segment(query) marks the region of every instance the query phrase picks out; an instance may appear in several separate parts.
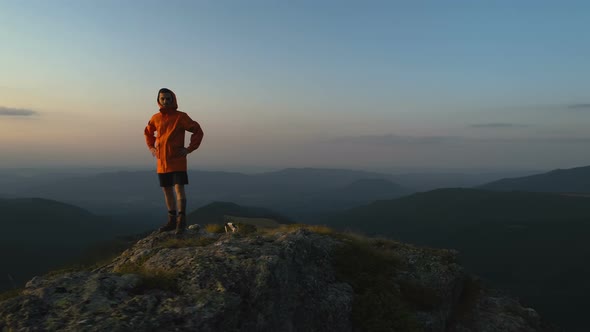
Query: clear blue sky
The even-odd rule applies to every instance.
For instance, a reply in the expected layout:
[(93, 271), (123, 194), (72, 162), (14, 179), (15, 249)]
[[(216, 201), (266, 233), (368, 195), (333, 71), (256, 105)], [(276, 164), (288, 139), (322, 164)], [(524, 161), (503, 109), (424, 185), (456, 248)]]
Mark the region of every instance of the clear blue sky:
[(143, 130), (150, 116), (156, 112), (156, 91), (165, 86), (177, 92), (180, 108), (201, 124), (206, 134), (202, 147), (188, 158), (192, 167), (325, 167), (380, 169), (392, 167), (505, 168), (563, 168), (590, 164), (590, 97), (588, 91), (590, 84), (590, 4), (579, 1), (172, 1), (0, 1), (0, 156), (0, 167), (47, 165), (125, 166), (156, 167), (144, 143)]

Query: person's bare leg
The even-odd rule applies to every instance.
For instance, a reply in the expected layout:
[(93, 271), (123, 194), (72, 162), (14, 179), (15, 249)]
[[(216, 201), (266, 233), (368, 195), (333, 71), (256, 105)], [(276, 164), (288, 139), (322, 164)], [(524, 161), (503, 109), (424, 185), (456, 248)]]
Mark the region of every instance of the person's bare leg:
[(161, 188), (163, 189), (165, 196), (166, 205), (168, 209), (168, 211), (176, 211), (176, 207), (174, 193), (173, 187), (165, 187)]
[(181, 213), (186, 213), (186, 198), (184, 186), (185, 185), (177, 184), (174, 187), (176, 194), (177, 208), (180, 214)]
[(177, 219), (176, 228), (176, 234), (178, 235), (184, 233), (186, 226), (186, 198), (184, 189), (184, 185), (179, 184), (175, 184), (174, 188), (176, 193), (176, 201), (179, 214)]
[(176, 207), (174, 193), (174, 189), (171, 185), (170, 187), (162, 187), (165, 196), (165, 200), (168, 211), (168, 223), (158, 229), (162, 232), (174, 230), (176, 227)]

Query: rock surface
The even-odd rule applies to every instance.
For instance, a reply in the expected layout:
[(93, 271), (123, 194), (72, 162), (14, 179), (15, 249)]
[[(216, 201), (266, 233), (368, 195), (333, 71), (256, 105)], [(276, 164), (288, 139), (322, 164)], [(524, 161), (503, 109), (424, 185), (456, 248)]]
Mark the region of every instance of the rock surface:
[[(141, 240), (110, 263), (94, 270), (36, 277), (29, 281), (21, 294), (0, 302), (0, 329), (11, 331), (308, 331), (360, 331), (385, 330), (408, 331), (503, 331), (556, 331), (544, 323), (533, 309), (523, 307), (515, 300), (482, 287), (456, 263), (457, 252), (416, 247), (391, 241), (316, 233), (304, 228), (249, 234), (212, 234), (198, 228), (188, 229), (183, 239), (176, 239), (172, 233), (154, 233)], [(362, 271), (342, 272), (347, 260), (340, 249), (358, 242), (368, 246), (376, 255), (385, 254), (395, 258), (395, 273), (390, 288), (382, 292), (399, 296), (396, 306), (363, 304), (359, 286), (345, 278), (348, 273), (366, 273)], [(358, 319), (379, 310), (392, 317), (398, 317), (402, 309), (409, 323), (400, 328), (375, 327)], [(382, 278), (377, 274), (368, 278)]]

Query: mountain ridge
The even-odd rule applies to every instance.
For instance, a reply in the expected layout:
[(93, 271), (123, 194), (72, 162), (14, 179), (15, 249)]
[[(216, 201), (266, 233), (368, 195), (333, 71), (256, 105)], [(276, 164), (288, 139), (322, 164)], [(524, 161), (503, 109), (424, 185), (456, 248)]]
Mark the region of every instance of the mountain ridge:
[(2, 267), (0, 277), (0, 290), (22, 284), (33, 275), (63, 265), (76, 258), (87, 248), (92, 245), (111, 238), (118, 234), (132, 233), (137, 230), (135, 225), (126, 225), (115, 222), (109, 218), (93, 214), (87, 210), (71, 204), (43, 198), (10, 198), (0, 200), (0, 210), (2, 214), (0, 221), (0, 247)]
[(509, 178), (491, 182), (476, 188), (491, 190), (502, 191), (512, 191), (517, 190), (521, 191), (544, 192), (584, 193), (590, 193), (590, 166), (584, 166), (568, 169), (556, 169), (545, 173), (532, 175), (523, 177)]

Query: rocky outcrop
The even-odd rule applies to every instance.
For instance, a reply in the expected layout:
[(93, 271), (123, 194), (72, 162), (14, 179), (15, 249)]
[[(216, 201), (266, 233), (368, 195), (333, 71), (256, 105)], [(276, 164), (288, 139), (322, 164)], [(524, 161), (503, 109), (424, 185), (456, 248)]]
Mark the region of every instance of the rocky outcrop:
[(190, 228), (181, 240), (168, 233), (154, 233), (141, 240), (110, 263), (96, 269), (35, 278), (28, 282), (21, 294), (0, 303), (0, 328), (4, 331), (301, 331), (517, 331), (554, 331), (545, 325), (533, 309), (521, 307), (517, 301), (485, 289), (456, 263), (457, 252), (416, 247), (392, 241), (326, 232), (318, 233), (305, 228), (290, 227), (269, 232), (214, 234)]

